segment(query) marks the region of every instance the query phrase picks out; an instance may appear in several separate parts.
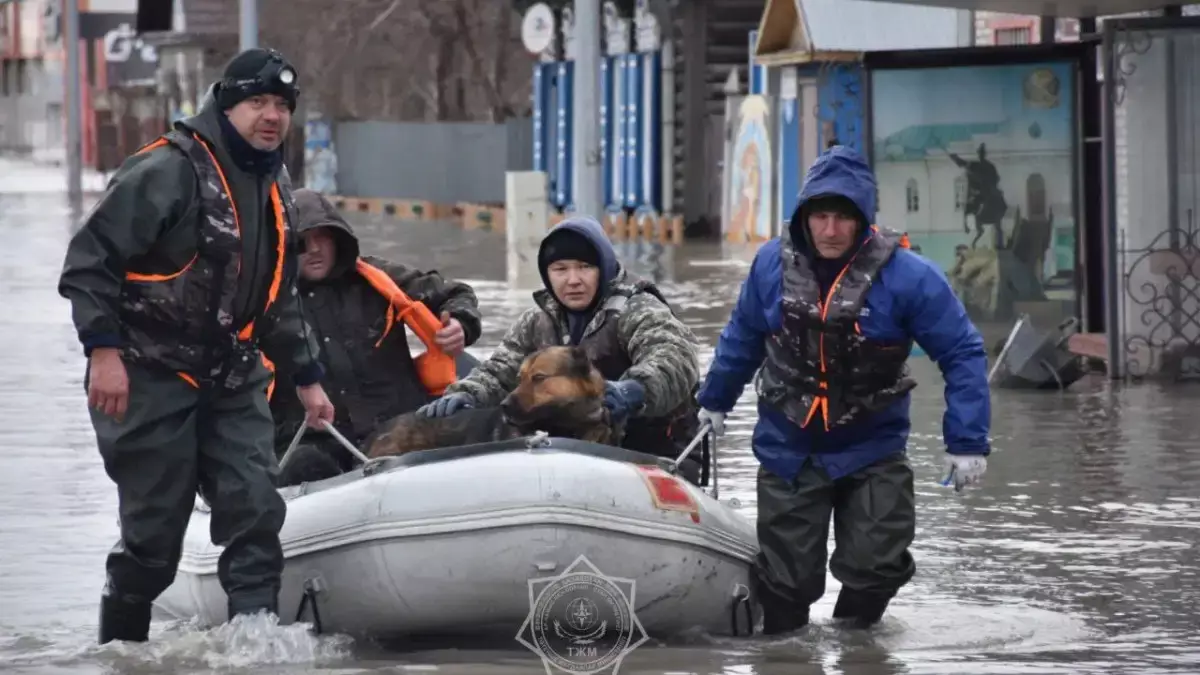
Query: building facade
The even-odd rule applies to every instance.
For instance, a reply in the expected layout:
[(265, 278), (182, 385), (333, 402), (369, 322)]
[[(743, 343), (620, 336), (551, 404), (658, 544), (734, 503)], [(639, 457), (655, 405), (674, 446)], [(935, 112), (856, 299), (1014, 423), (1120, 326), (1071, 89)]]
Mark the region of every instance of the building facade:
[[(128, 153), (164, 129), (165, 113), (157, 93), (157, 51), (135, 35), (136, 0), (79, 0), (80, 34), (81, 153), (83, 166), (104, 171), (114, 169)], [(66, 66), (61, 0), (0, 0), (0, 152), (22, 155), (42, 162), (59, 163), (66, 161)]]
[(769, 0), (758, 29), (751, 37), (751, 72), (747, 96), (732, 96), (726, 122), (728, 129), (725, 163), (723, 238), (732, 241), (763, 241), (774, 237), (795, 208), (805, 169), (830, 145), (843, 144), (868, 154), (867, 123), (869, 112), (866, 73), (861, 63), (862, 53), (881, 50), (910, 50), (967, 47), (973, 38), (969, 11), (854, 0)]
[(62, 46), (58, 28), (56, 5), (48, 0), (0, 0), (0, 152), (20, 153), (50, 160), (62, 159), (64, 144), (64, 100)]
[[(1005, 46), (1029, 44), (1037, 44), (1041, 42), (1042, 18), (1037, 16), (979, 11), (975, 13), (975, 42), (977, 46)], [(1055, 42), (1072, 42), (1079, 40), (1080, 26), (1077, 18), (1049, 18), (1055, 22)]]

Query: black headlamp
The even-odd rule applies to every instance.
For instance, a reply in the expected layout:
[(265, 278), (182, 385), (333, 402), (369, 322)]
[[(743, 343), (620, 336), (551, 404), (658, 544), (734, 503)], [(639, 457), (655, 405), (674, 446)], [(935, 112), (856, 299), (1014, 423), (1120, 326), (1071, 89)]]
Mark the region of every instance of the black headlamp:
[(277, 52), (271, 49), (268, 60), (253, 77), (227, 78), (222, 82), (221, 89), (226, 108), (252, 96), (267, 94), (273, 94), (281, 96), (289, 103), (289, 107), (294, 110), (299, 93), (296, 70)]
[(256, 76), (256, 80), (266, 87), (281, 86), (296, 90), (296, 83), (297, 77), (295, 71), (278, 52), (272, 51), (270, 58)]

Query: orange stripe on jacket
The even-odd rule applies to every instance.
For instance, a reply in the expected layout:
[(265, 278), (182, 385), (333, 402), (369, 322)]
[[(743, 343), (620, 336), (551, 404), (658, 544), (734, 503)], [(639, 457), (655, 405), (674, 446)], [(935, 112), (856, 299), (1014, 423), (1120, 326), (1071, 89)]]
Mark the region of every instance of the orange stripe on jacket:
[[(277, 183), (272, 183), (270, 190), (270, 198), (272, 205), (276, 231), (276, 258), (272, 278), (263, 312), (268, 311), (278, 298), (284, 272), (286, 248), (286, 217), (281, 194)], [(193, 134), (193, 138), (204, 148), (221, 179), (225, 194), (229, 197), (234, 219), (240, 238), (241, 234), (240, 215), (226, 176), (220, 164), (208, 144), (197, 134)], [(179, 271), (169, 274), (142, 274), (126, 271), (125, 280), (141, 282), (164, 282), (177, 278), (193, 266), (197, 258), (198, 252)], [(274, 364), (262, 353), (261, 358), (264, 365), (272, 375), (267, 387), (267, 399), (271, 399), (275, 384), (274, 377), (275, 369)], [(164, 137), (160, 137), (137, 150), (134, 154), (142, 154), (167, 145), (169, 141)], [(253, 337), (255, 322), (252, 320), (238, 332), (238, 340), (248, 340)], [(184, 372), (179, 375), (194, 386), (198, 386), (196, 380)]]

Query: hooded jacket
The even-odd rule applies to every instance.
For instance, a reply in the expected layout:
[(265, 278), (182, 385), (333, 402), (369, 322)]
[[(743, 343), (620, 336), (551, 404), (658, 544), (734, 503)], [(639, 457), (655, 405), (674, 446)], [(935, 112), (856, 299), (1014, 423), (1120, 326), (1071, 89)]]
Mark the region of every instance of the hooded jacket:
[[(645, 404), (639, 416), (643, 425), (649, 420), (664, 421), (665, 429), (673, 419), (685, 418), (690, 424), (694, 391), (699, 378), (696, 338), (685, 324), (677, 318), (654, 285), (623, 269), (602, 227), (592, 218), (572, 217), (553, 228), (546, 238), (563, 228), (583, 235), (594, 247), (600, 260), (599, 299), (579, 341), (603, 375), (610, 380), (635, 379), (645, 388)], [(569, 343), (571, 334), (567, 312), (547, 288), (533, 293), (535, 306), (523, 312), (494, 352), (465, 378), (451, 385), (446, 393), (462, 392), (470, 395), (480, 407), (495, 406), (518, 385), (519, 368), (528, 355), (545, 347)], [(658, 455), (667, 452), (667, 448), (644, 448)], [(627, 426), (632, 427), (640, 423), (632, 419)]]
[[(186, 268), (197, 252), (201, 229), (200, 190), (197, 173), (189, 158), (173, 146), (165, 145), (128, 157), (111, 180), (107, 190), (68, 244), (58, 290), (70, 302), (78, 337), (88, 356), (95, 347), (129, 348), (130, 336), (122, 318), (121, 297), (127, 271), (148, 275), (172, 275)], [(256, 176), (242, 170), (234, 163), (222, 133), (213, 85), (195, 116), (176, 122), (175, 129), (188, 136), (197, 135), (212, 150), (238, 212), (241, 246), (241, 266), (233, 306), (233, 324), (244, 325), (264, 305), (271, 286), (279, 247), (270, 192), (275, 176)], [(293, 291), (297, 270), (293, 231), (285, 230), (285, 263), (276, 301), (268, 314), (257, 320), (260, 347), (279, 363), (289, 363), (295, 385), (317, 382), (321, 374), (316, 355), (320, 350), (307, 331)], [(290, 193), (282, 189), (288, 225), (294, 220)]]
[[(426, 391), (419, 378), (407, 341), (407, 329), (386, 330), (388, 302), (356, 269), (360, 255), (360, 244), (350, 225), (324, 196), (311, 190), (297, 190), (298, 233), (322, 227), (331, 229), (336, 243), (336, 260), (328, 275), (320, 281), (298, 280), (302, 308), (323, 348), (320, 356), (325, 372), (325, 389), (336, 409), (335, 427), (357, 443), (370, 434), (378, 423), (417, 408), (434, 398)], [(481, 335), (481, 317), (473, 289), (464, 283), (447, 281), (435, 271), (423, 271), (365, 255), (361, 260), (385, 272), (408, 297), (427, 306), (436, 316), (446, 311), (462, 325), (467, 346), (473, 344)], [(270, 402), (277, 426), (277, 443), (284, 449), (306, 415), (296, 396), (274, 395)], [(282, 378), (287, 378), (286, 366), (276, 373)]]
[[(882, 343), (901, 343), (913, 339), (938, 365), (944, 375), (946, 407), (942, 433), (948, 453), (988, 455), (989, 451), (990, 393), (986, 378), (986, 357), (982, 339), (941, 270), (928, 260), (899, 247), (871, 280), (857, 322), (862, 337)], [(795, 477), (809, 457), (834, 479), (849, 475), (888, 456), (905, 451), (911, 426), (909, 411), (911, 395), (906, 393), (889, 405), (849, 424), (826, 431), (822, 424), (811, 424), (803, 428), (760, 397), (752, 445), (764, 469), (789, 481)], [(770, 240), (758, 251), (727, 324), (720, 336), (713, 360), (698, 397), (700, 405), (712, 411), (729, 412), (767, 356), (767, 340), (783, 331), (783, 251), (787, 243), (798, 255), (813, 256), (807, 237), (789, 237), (790, 241)], [(840, 145), (821, 155), (808, 172), (793, 219), (797, 220), (807, 200), (822, 195), (840, 195), (850, 199), (869, 220), (874, 218), (876, 187), (874, 177), (862, 156)], [(859, 245), (873, 232), (864, 228)]]

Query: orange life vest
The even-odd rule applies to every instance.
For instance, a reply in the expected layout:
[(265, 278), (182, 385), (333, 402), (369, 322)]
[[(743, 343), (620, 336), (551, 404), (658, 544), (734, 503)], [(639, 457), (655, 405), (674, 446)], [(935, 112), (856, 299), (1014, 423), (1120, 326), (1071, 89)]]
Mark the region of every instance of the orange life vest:
[(441, 396), (447, 387), (457, 379), (455, 359), (441, 350), (436, 344), (435, 333), (443, 327), (441, 322), (426, 305), (410, 298), (403, 292), (389, 275), (360, 258), (356, 264), (356, 269), (370, 284), (377, 291), (389, 301), (384, 332), (376, 343), (377, 348), (390, 332), (398, 316), (426, 347), (426, 351), (414, 360), (418, 375), (427, 391), (436, 396)]
[[(408, 297), (387, 273), (359, 258), (356, 263), (356, 271), (378, 292), (388, 301), (385, 329), (374, 346), (379, 347), (394, 327), (397, 317), (417, 336), (426, 347), (426, 351), (414, 359), (415, 368), (424, 387), (432, 395), (441, 396), (447, 387), (458, 378), (455, 359), (441, 350), (436, 344), (435, 333), (443, 327), (440, 321), (427, 306)], [(269, 401), (274, 391), (274, 377), (267, 388), (267, 396)], [(262, 358), (265, 366), (273, 373), (274, 367), (264, 354)]]
[[(911, 249), (911, 242), (907, 232), (899, 233), (899, 239), (897, 244), (900, 248)], [(878, 226), (873, 223), (870, 227), (872, 233), (876, 234), (880, 231)]]
[[(180, 377), (197, 388), (201, 379), (218, 375), (224, 366), (199, 363), (185, 355), (207, 353), (204, 345), (197, 345), (195, 339), (204, 333), (204, 327), (189, 319), (190, 313), (178, 318), (152, 308), (182, 306), (190, 296), (212, 297), (218, 315), (232, 315), (236, 288), (242, 264), (241, 249), (242, 230), (239, 212), (222, 167), (206, 141), (198, 134), (173, 130), (140, 148), (133, 154), (140, 155), (168, 145), (179, 149), (187, 156), (199, 178), (200, 228), (201, 245), (190, 261), (180, 270), (170, 274), (148, 274), (126, 271), (122, 292), (122, 306), (138, 308), (130, 311), (143, 316), (140, 320), (125, 322), (134, 336), (155, 346), (136, 349), (144, 355), (152, 351), (164, 352), (160, 360), (175, 368)], [(282, 194), (291, 187), (283, 169), (280, 175), (269, 187), (276, 238), (275, 260), (267, 298), (260, 314), (266, 314), (278, 299), (283, 274), (287, 241), (287, 217)], [(235, 334), (238, 341), (247, 342), (256, 338), (255, 321), (251, 320)], [(174, 336), (164, 347), (163, 335)], [(218, 321), (215, 315), (208, 320)]]

